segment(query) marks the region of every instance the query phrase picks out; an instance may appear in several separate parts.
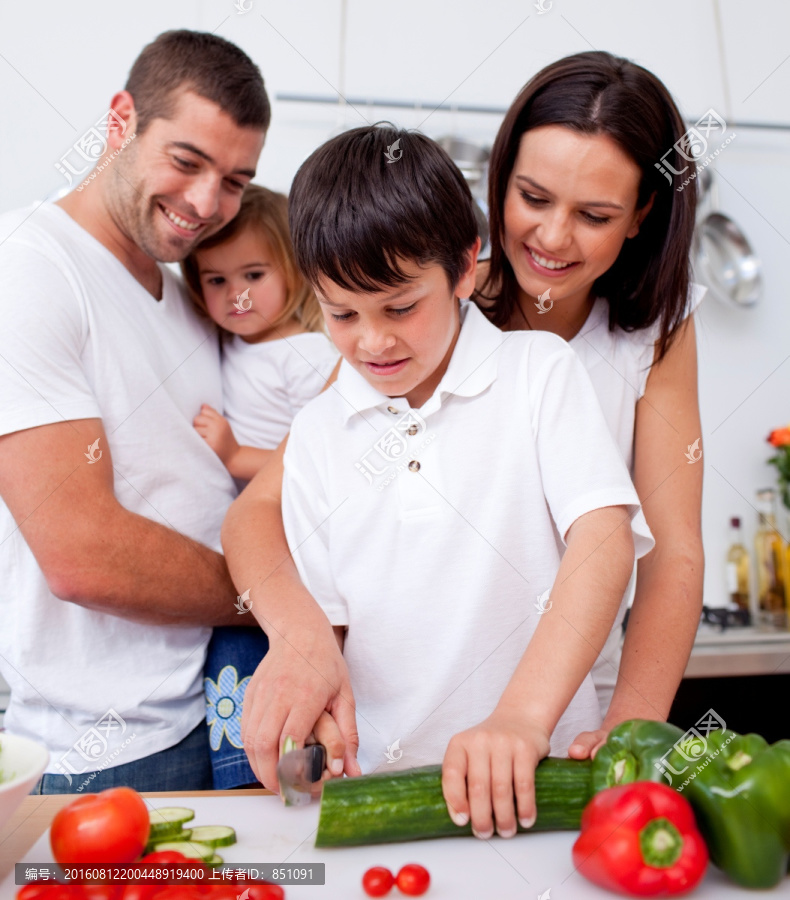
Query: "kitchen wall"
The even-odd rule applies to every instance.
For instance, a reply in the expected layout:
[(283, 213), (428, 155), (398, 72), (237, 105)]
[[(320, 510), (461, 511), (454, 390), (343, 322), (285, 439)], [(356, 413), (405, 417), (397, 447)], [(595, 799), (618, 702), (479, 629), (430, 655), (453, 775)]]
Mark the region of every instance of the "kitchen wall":
[[(713, 107), (737, 136), (715, 161), (722, 208), (742, 225), (763, 261), (765, 290), (761, 305), (749, 310), (729, 308), (710, 296), (698, 312), (699, 375), (705, 479), (703, 526), (707, 556), (706, 603), (724, 602), (722, 567), (730, 515), (741, 515), (750, 541), (756, 516), (752, 504), (756, 489), (774, 482), (765, 435), (790, 419), (790, 271), (785, 264), (790, 246), (790, 39), (790, 8), (780, 0), (744, 4), (738, 0), (666, 0), (660, 4), (643, 0), (538, 0), (491, 0), (482, 6), (469, 0), (403, 0), (388, 4), (351, 0), (304, 0), (275, 3), (249, 0), (139, 0), (132, 6), (74, 0), (68, 5), (42, 0), (34, 4), (6, 3), (0, 7), (0, 110), (5, 138), (0, 144), (0, 211), (43, 200), (66, 184), (54, 165), (78, 137), (105, 112), (140, 48), (162, 30), (183, 27), (212, 31), (240, 44), (261, 67), (273, 102), (273, 123), (260, 163), (257, 181), (286, 191), (300, 162), (322, 141), (342, 128), (385, 118), (436, 136), (451, 133), (490, 143), (506, 107), (522, 84), (544, 64), (570, 53), (595, 48), (626, 55), (653, 70), (669, 86), (690, 122)], [(350, 101), (337, 103), (338, 91)]]

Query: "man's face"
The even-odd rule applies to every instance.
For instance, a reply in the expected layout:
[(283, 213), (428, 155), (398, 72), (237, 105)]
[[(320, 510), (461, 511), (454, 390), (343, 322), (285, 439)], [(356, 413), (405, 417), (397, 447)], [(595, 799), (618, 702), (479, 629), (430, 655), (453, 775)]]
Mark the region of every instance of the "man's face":
[(265, 136), (263, 130), (241, 127), (216, 104), (186, 89), (179, 95), (173, 119), (153, 119), (144, 133), (123, 150), (116, 161), (108, 197), (110, 212), (119, 229), (150, 257), (164, 263), (182, 260), (200, 240), (217, 231), (237, 214), (244, 188), (254, 175)]

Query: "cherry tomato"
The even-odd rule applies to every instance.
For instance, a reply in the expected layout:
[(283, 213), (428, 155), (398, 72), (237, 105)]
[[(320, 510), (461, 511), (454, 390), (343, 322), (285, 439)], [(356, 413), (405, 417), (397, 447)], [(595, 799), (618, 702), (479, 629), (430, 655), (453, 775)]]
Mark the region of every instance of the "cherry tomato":
[(283, 888), (278, 885), (272, 884), (254, 884), (248, 887), (249, 892), (247, 895), (248, 900), (284, 900), (285, 894)]
[(423, 866), (416, 864), (407, 864), (401, 868), (397, 875), (396, 882), (399, 890), (403, 893), (410, 896), (420, 896), (426, 892), (430, 884), (430, 876), (428, 871)]
[(55, 860), (62, 865), (84, 864), (99, 865), (130, 863), (139, 857), (147, 841), (150, 825), (148, 810), (140, 795), (131, 788), (121, 787), (107, 790), (100, 793), (82, 796), (63, 808), (56, 814), (51, 827), (50, 841)]
[(55, 884), (33, 884), (24, 886), (17, 894), (17, 900), (77, 900), (83, 896), (81, 893), (82, 887)]
[(375, 897), (385, 896), (391, 889), (396, 880), (391, 871), (385, 867), (378, 866), (370, 869), (365, 872), (362, 879), (362, 886), (368, 896)]
[(173, 865), (180, 865), (186, 862), (194, 863), (194, 860), (190, 860), (178, 851), (160, 851), (150, 853), (140, 859), (140, 863), (162, 866)]

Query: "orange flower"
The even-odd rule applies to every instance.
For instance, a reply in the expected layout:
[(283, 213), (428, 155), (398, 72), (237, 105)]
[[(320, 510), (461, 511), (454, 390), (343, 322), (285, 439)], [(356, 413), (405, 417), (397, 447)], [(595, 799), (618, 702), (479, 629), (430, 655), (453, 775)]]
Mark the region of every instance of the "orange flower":
[(773, 430), (767, 439), (774, 447), (781, 447), (790, 445), (790, 423), (788, 426)]

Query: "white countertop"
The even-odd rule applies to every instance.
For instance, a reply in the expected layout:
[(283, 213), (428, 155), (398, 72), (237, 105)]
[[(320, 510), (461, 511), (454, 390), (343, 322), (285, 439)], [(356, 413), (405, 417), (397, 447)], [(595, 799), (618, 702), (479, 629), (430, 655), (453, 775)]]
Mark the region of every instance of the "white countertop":
[(733, 627), (723, 631), (716, 626), (701, 624), (685, 673), (685, 678), (778, 674), (790, 673), (790, 631), (774, 632), (761, 631), (754, 627)]

